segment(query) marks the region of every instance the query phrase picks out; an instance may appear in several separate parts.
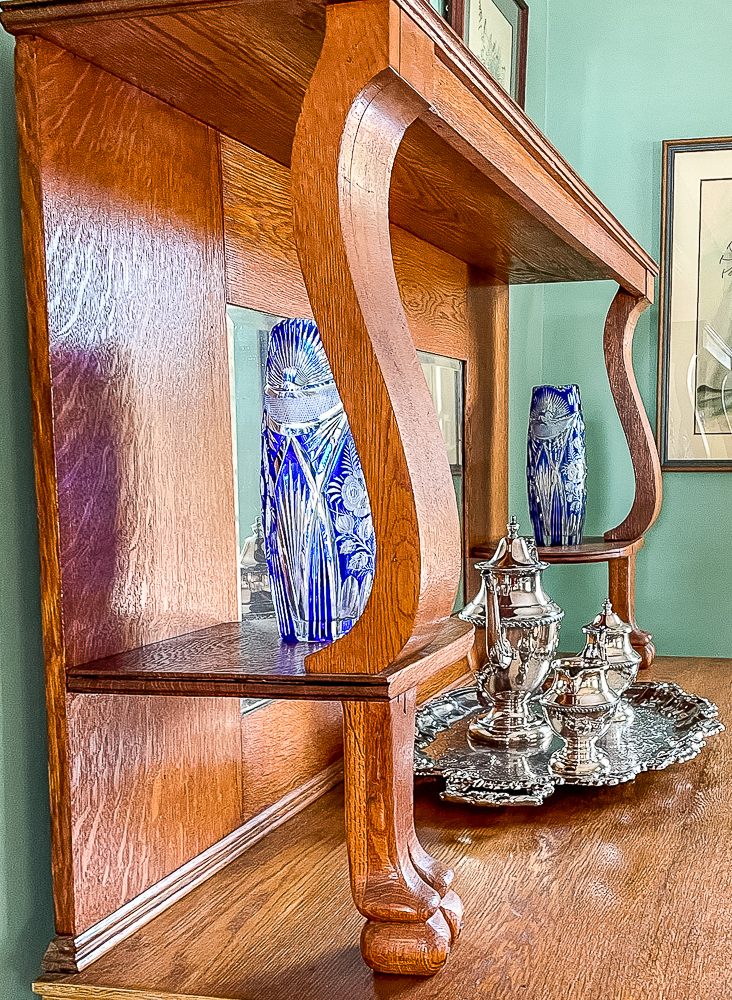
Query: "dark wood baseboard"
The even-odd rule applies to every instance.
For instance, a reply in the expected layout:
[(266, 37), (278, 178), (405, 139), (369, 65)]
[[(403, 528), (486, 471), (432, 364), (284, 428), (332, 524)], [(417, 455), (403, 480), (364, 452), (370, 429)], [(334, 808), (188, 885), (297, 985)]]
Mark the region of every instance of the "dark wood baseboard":
[(343, 761), (339, 760), (259, 814), (103, 919), (76, 936), (58, 936), (52, 940), (45, 954), (42, 965), (44, 972), (69, 973), (81, 971), (209, 878), (258, 841), (306, 807), (343, 779)]

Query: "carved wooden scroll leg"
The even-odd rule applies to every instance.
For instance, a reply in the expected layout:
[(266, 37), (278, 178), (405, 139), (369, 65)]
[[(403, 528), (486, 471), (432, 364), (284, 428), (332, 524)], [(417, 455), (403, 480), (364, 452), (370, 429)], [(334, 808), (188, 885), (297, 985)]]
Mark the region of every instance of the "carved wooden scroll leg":
[(655, 653), (651, 635), (638, 627), (635, 621), (634, 599), (636, 550), (641, 547), (644, 534), (656, 520), (661, 507), (662, 485), (660, 462), (653, 435), (637, 385), (632, 366), (632, 342), (637, 319), (649, 304), (648, 299), (630, 293), (620, 288), (608, 312), (604, 334), (604, 354), (611, 389), (628, 445), (633, 465), (635, 480), (635, 497), (630, 511), (622, 523), (604, 534), (605, 539), (615, 541), (639, 540), (637, 547), (630, 557), (609, 561), (609, 588), (610, 598), (617, 613), (632, 625), (631, 644), (642, 657), (642, 667), (651, 666)]
[(417, 839), (413, 821), (413, 752), (416, 688), (387, 703), (344, 702), (346, 798), (346, 828), (353, 898), (358, 910), (368, 919), (361, 934), (361, 949), (365, 962), (377, 972), (432, 975), (441, 969), (462, 926), (462, 903), (451, 888), (452, 872), (427, 854)]
[(650, 303), (647, 299), (627, 292), (620, 288), (610, 307), (606, 321), (603, 344), (609, 383), (629, 448), (635, 476), (635, 496), (630, 512), (621, 525), (604, 533), (605, 540), (628, 541), (641, 538), (654, 522), (660, 512), (662, 489), (660, 461), (652, 432), (637, 385), (632, 366), (632, 344), (635, 327), (639, 316)]
[(635, 581), (636, 553), (632, 552), (629, 556), (609, 561), (608, 565), (609, 579), (609, 596), (615, 611), (623, 620), (631, 624), (632, 630), (630, 637), (631, 645), (642, 658), (641, 668), (651, 667), (655, 654), (655, 647), (652, 641), (652, 634), (638, 627), (635, 621)]

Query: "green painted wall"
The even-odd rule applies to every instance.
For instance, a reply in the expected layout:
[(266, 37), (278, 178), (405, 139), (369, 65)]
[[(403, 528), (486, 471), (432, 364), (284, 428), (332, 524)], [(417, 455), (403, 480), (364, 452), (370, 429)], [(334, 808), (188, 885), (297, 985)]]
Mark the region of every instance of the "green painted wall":
[[(661, 144), (663, 139), (731, 135), (729, 80), (731, 66), (732, 6), (728, 0), (691, 4), (684, 0), (618, 0), (608, 3), (589, 3), (585, 0), (549, 0), (546, 58), (530, 65), (529, 74), (546, 71), (546, 105), (543, 126), (547, 136), (636, 239), (658, 260), (660, 237)], [(728, 612), (732, 588), (732, 476), (722, 473), (665, 473), (663, 510), (637, 560), (637, 621), (653, 631), (659, 653), (732, 657), (732, 617)], [(589, 466), (587, 533), (599, 534), (624, 519), (633, 496), (632, 467), (604, 373), (601, 346), (603, 319), (616, 287), (607, 282), (545, 288), (541, 375), (546, 383), (577, 382), (581, 388), (586, 422)], [(595, 614), (607, 586), (604, 566), (551, 568), (546, 575), (547, 591), (566, 609), (562, 645), (567, 651), (582, 646), (581, 626)], [(634, 364), (641, 393), (655, 427), (658, 311), (655, 305), (642, 316), (635, 331)], [(512, 422), (525, 430), (528, 396), (519, 392), (513, 378)], [(516, 448), (510, 457), (514, 467), (521, 467), (524, 457)], [(516, 500), (526, 509), (524, 494), (515, 492)], [(513, 315), (512, 336), (518, 335)]]
[(0, 31), (0, 327), (0, 565), (0, 999), (16, 1000), (30, 996), (30, 982), (38, 975), (40, 960), (53, 933), (42, 647), (41, 641), (37, 526), (31, 440), (28, 365), (13, 87), (13, 40)]
[[(530, 59), (527, 110), (556, 146), (651, 253), (658, 253), (661, 139), (731, 134), (728, 89), (732, 8), (728, 0), (709, 0), (702, 5), (679, 0), (618, 0), (605, 4), (588, 4), (586, 0), (532, 0), (530, 22)], [(0, 866), (0, 1000), (26, 999), (52, 928), (46, 762), (36, 525), (31, 450), (27, 359), (12, 78), (12, 39), (0, 33), (0, 406)], [(511, 380), (511, 505), (528, 529), (524, 476), (525, 431), (531, 386), (540, 382), (577, 380), (582, 387), (590, 453), (589, 533), (598, 533), (623, 518), (632, 499), (632, 475), (622, 434), (604, 378), (600, 345), (603, 318), (613, 293), (610, 285), (583, 285), (570, 288), (512, 289)], [(655, 633), (661, 652), (732, 656), (732, 626), (725, 612), (732, 582), (730, 555), (732, 477), (677, 473), (664, 476), (665, 506), (638, 563), (638, 618)], [(564, 648), (580, 645), (579, 626), (590, 618), (605, 591), (604, 568), (550, 569), (546, 588), (567, 609)], [(650, 412), (654, 412), (657, 314), (655, 309), (638, 323), (635, 360), (641, 391)]]

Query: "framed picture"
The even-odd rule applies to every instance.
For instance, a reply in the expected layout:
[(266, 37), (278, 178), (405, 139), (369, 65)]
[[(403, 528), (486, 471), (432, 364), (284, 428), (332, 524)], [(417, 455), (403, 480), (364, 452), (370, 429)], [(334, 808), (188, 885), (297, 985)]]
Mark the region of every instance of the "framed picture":
[(662, 234), (658, 416), (658, 437), (662, 468), (667, 471), (713, 471), (732, 470), (732, 138), (666, 140), (663, 145)]
[(528, 4), (523, 0), (427, 0), (448, 22), (495, 79), (522, 108), (525, 103), (525, 96), (528, 26)]

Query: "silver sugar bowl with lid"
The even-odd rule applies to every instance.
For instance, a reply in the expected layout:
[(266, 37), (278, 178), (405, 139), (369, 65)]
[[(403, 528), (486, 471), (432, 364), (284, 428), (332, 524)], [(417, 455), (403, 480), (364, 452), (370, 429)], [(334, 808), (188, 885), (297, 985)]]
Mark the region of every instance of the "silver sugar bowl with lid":
[[(610, 688), (620, 697), (636, 679), (642, 657), (631, 646), (630, 641), (631, 625), (623, 621), (613, 610), (611, 602), (608, 598), (603, 604), (602, 611), (587, 625), (582, 629), (586, 637), (586, 643), (581, 655), (586, 662), (597, 661), (607, 661), (607, 681)], [(633, 710), (627, 703), (619, 702), (614, 721), (629, 724), (633, 719)]]
[(546, 680), (558, 642), (563, 610), (544, 592), (541, 576), (547, 564), (539, 560), (534, 539), (520, 536), (516, 518), (512, 516), (505, 537), (501, 539), (492, 558), (475, 566), (481, 574), (482, 586), (479, 595), (460, 613), (460, 617), (486, 628), (487, 662), (475, 673), (480, 699), (493, 705), (489, 711), (475, 718), (470, 725), (470, 736), (478, 741), (519, 748), (545, 744), (552, 734), (543, 718), (531, 709), (530, 700)]

